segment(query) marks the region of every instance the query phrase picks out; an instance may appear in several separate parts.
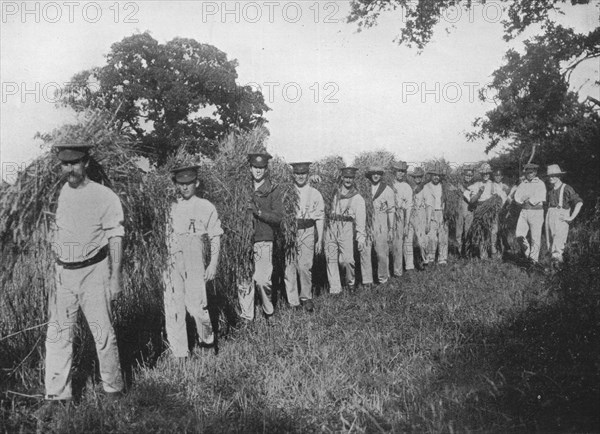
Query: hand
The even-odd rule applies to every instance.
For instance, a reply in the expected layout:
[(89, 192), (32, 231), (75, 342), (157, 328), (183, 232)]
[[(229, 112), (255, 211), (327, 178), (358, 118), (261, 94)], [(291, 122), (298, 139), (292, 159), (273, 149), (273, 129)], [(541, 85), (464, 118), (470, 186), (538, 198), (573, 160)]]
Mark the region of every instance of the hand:
[(212, 261), (208, 266), (205, 271), (204, 278), (206, 282), (214, 280), (216, 273), (217, 266)]
[(316, 174), (311, 176), (310, 177), (310, 181), (313, 183), (321, 183), (322, 181), (320, 175)]
[(560, 217), (561, 221), (563, 221), (567, 223), (571, 223), (573, 220), (574, 219), (570, 217), (566, 217), (562, 216)]
[(110, 293), (110, 298), (111, 300), (115, 300), (121, 293), (122, 292), (122, 288), (120, 276), (118, 273), (113, 273), (115, 274), (111, 275), (110, 281), (110, 285), (109, 289)]
[(259, 214), (259, 210), (254, 200), (255, 199), (249, 199), (247, 207), (247, 210), (251, 212), (255, 216)]
[(315, 246), (315, 252), (316, 254), (320, 254), (323, 250), (323, 244), (322, 239), (318, 238), (316, 243)]

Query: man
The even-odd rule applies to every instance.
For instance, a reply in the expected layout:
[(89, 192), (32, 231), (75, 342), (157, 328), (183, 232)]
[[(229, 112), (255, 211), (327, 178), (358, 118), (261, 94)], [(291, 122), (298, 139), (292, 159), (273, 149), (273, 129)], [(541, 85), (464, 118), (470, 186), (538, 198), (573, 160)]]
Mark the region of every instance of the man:
[[(170, 213), (170, 223), (167, 228), (169, 260), (167, 270), (164, 277), (165, 283), (164, 301), (167, 338), (174, 357), (184, 359), (188, 356), (188, 339), (186, 323), (186, 311), (190, 313), (195, 322), (201, 347), (208, 347), (214, 345), (214, 334), (207, 306), (206, 282), (213, 280), (217, 270), (220, 247), (220, 238), (223, 232), (217, 211), (214, 205), (206, 199), (199, 198), (196, 194), (199, 183), (197, 177), (198, 166), (185, 166), (176, 168), (172, 172), (172, 178), (180, 197), (172, 207)], [(205, 271), (204, 258), (204, 236), (210, 241), (210, 261)]]
[[(365, 175), (371, 184), (371, 196), (373, 203), (373, 219), (372, 223), (373, 245), (376, 253), (377, 261), (377, 276), (379, 284), (385, 284), (389, 279), (389, 245), (393, 240), (393, 232), (395, 216), (395, 196), (393, 190), (382, 181), (382, 177), (384, 173), (384, 168), (377, 166), (373, 166), (368, 169)], [(365, 264), (361, 267), (361, 271), (369, 267), (371, 256), (371, 247), (367, 241), (367, 247), (364, 252), (364, 256), (368, 256), (369, 261), (362, 261), (363, 252), (361, 252), (361, 264)]]
[[(516, 236), (522, 251), (526, 258), (533, 264), (537, 264), (539, 258), (541, 234), (544, 217), (544, 212), (543, 207), (546, 200), (546, 188), (544, 184), (537, 176), (538, 165), (530, 163), (524, 166), (525, 174), (525, 179), (518, 186), (514, 194), (514, 200), (521, 208), (516, 229)], [(531, 239), (531, 243), (526, 239), (529, 232)]]
[(431, 177), (431, 181), (424, 186), (424, 196), (426, 207), (426, 214), (425, 233), (428, 238), (426, 253), (427, 253), (429, 263), (435, 262), (437, 253), (437, 263), (444, 266), (447, 262), (448, 238), (448, 227), (443, 215), (445, 204), (445, 197), (441, 182), (441, 178), (444, 173), (443, 167), (437, 163), (428, 171)]
[(90, 327), (98, 332), (94, 334), (103, 388), (109, 399), (114, 399), (122, 393), (123, 385), (116, 336), (111, 322), (112, 318), (111, 302), (121, 291), (120, 273), (122, 254), (122, 238), (124, 234), (122, 206), (117, 195), (108, 188), (89, 179), (87, 172), (90, 162), (88, 151), (92, 146), (81, 142), (56, 146), (63, 176), (67, 182), (61, 189), (58, 200), (52, 246), (56, 254), (56, 291), (49, 296), (49, 321), (46, 339), (45, 384), (47, 402), (38, 414), (42, 419), (49, 416), (58, 403), (69, 403), (72, 397), (71, 372), (73, 346), (72, 337), (79, 309), (81, 309)]
[(463, 178), (459, 185), (459, 188), (463, 195), (461, 199), (456, 220), (455, 241), (459, 255), (465, 255), (465, 250), (466, 236), (471, 226), (473, 219), (473, 208), (465, 194), (473, 183), (474, 171), (471, 166), (465, 166), (462, 171)]
[(351, 167), (346, 167), (341, 170), (342, 184), (334, 196), (327, 229), (325, 235), (325, 250), (327, 262), (327, 273), (331, 294), (340, 294), (342, 290), (342, 282), (340, 276), (339, 267), (340, 265), (345, 273), (345, 287), (351, 290), (355, 288), (354, 240), (355, 236), (360, 253), (366, 250), (366, 208), (364, 199), (358, 192), (355, 183), (357, 168)]
[(263, 312), (268, 322), (274, 311), (272, 299), (272, 278), (273, 266), (272, 259), (274, 238), (284, 216), (282, 197), (280, 189), (272, 184), (268, 176), (268, 161), (273, 157), (267, 153), (250, 153), (248, 157), (254, 190), (253, 196), (249, 201), (248, 209), (254, 216), (254, 261), (255, 269), (252, 282), (238, 285), (238, 297), (241, 309), (241, 318), (250, 321), (254, 320), (255, 300), (255, 284), (258, 289), (261, 298)]
[[(309, 313), (315, 309), (312, 299), (312, 270), (314, 254), (322, 252), (324, 221), (324, 202), (320, 192), (308, 184), (310, 162), (291, 163), (294, 181), (298, 196), (297, 222), (296, 253), (294, 258), (288, 260), (285, 273), (285, 283), (288, 301), (291, 306), (296, 307), (303, 306)], [(298, 287), (298, 277), (300, 281), (300, 291)]]
[(584, 203), (573, 188), (562, 181), (562, 177), (566, 174), (556, 163), (548, 166), (547, 172), (548, 180), (552, 187), (548, 192), (547, 197), (548, 209), (546, 217), (546, 240), (548, 248), (552, 256), (552, 260), (559, 264), (563, 263), (563, 257), (564, 249), (568, 235), (569, 225), (578, 215)]
[(392, 166), (396, 180), (393, 185), (395, 193), (395, 224), (393, 234), (393, 272), (394, 276), (399, 277), (403, 275), (403, 256), (407, 272), (414, 270), (413, 245), (414, 229), (410, 222), (413, 203), (413, 190), (406, 180), (407, 168), (407, 162), (401, 161)]
[(427, 243), (428, 242), (425, 230), (427, 217), (427, 210), (423, 180), (424, 174), (425, 174), (423, 168), (417, 167), (413, 172), (412, 177), (415, 184), (413, 199), (413, 211), (411, 215), (411, 225), (419, 247), (419, 260), (420, 266), (424, 268), (430, 263), (426, 253)]
[[(491, 179), (492, 169), (488, 163), (484, 163), (480, 169), (480, 173), (482, 177), (482, 181), (473, 183), (464, 194), (464, 196), (472, 207), (476, 208), (484, 202), (496, 195), (501, 199), (502, 205), (506, 202), (507, 198), (506, 192), (501, 184), (494, 183)], [(497, 257), (497, 251), (496, 242), (498, 231), (498, 216), (496, 215), (494, 220), (490, 229), (490, 251), (489, 253), (490, 257)], [(484, 257), (484, 245), (479, 245), (479, 253), (480, 257)]]

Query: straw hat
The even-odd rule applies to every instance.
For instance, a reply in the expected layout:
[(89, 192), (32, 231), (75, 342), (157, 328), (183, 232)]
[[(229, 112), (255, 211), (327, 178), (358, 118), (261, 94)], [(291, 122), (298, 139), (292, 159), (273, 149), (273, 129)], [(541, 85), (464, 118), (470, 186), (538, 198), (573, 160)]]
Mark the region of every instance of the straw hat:
[(567, 172), (562, 171), (559, 166), (560, 165), (554, 164), (550, 165), (549, 165), (547, 169), (547, 176), (558, 176), (566, 174)]

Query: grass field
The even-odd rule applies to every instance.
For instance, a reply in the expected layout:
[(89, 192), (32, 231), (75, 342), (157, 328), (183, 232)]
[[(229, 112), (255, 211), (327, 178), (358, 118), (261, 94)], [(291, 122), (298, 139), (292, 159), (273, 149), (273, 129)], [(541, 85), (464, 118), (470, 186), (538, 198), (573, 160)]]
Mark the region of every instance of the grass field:
[[(508, 262), (451, 260), (450, 264), (395, 279), (369, 292), (362, 290), (337, 297), (320, 293), (314, 314), (292, 310), (281, 304), (270, 328), (261, 317), (248, 327), (221, 330), (218, 355), (211, 350), (198, 350), (184, 367), (161, 355), (154, 363), (141, 364), (133, 370), (129, 392), (120, 402), (106, 403), (98, 385), (88, 380), (81, 401), (69, 412), (59, 413), (43, 430), (49, 432), (451, 432), (481, 431), (492, 432), (556, 431), (565, 432), (599, 431), (600, 373), (599, 269), (597, 243), (582, 231), (580, 253), (594, 252), (572, 259), (581, 265), (553, 275), (530, 273)], [(3, 393), (0, 424), (5, 432), (27, 432), (37, 429), (33, 413), (42, 402), (12, 393), (42, 393), (12, 384), (10, 392)]]

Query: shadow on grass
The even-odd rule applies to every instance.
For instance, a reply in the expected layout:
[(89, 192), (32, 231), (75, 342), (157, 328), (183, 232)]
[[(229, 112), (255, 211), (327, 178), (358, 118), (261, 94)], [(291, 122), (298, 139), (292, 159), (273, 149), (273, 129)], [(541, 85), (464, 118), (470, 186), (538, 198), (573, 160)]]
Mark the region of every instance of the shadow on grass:
[[(600, 431), (600, 413), (597, 408), (600, 401), (600, 321), (598, 310), (598, 288), (585, 296), (564, 292), (571, 289), (567, 283), (552, 304), (531, 307), (501, 325), (492, 328), (474, 324), (466, 325), (462, 331), (470, 340), (453, 353), (436, 355), (442, 371), (437, 380), (438, 384), (452, 384), (455, 390), (462, 390), (466, 399), (459, 405), (449, 404), (452, 409), (451, 419), (461, 421), (461, 426), (477, 428), (483, 426), (503, 431), (582, 432)], [(591, 283), (597, 277), (589, 273), (587, 281)]]

